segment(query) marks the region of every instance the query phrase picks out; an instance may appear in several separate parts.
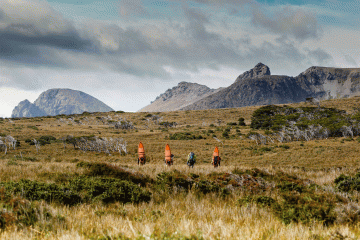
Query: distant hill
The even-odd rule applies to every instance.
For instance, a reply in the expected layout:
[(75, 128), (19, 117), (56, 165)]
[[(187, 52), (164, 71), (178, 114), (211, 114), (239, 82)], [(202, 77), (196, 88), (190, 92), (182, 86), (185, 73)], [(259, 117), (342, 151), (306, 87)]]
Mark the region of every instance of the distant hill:
[(147, 106), (139, 110), (139, 112), (154, 112), (173, 111), (178, 110), (201, 99), (210, 95), (220, 90), (215, 89), (210, 89), (209, 87), (195, 83), (184, 82), (180, 82), (179, 84), (171, 89), (169, 89), (164, 93), (157, 97), (154, 102)]
[(14, 108), (11, 117), (26, 117), (49, 116), (47, 115), (53, 116), (61, 114), (80, 114), (86, 111), (89, 112), (106, 112), (114, 110), (99, 100), (83, 92), (69, 89), (50, 89), (42, 93), (41, 93), (34, 103), (30, 103), (27, 99), (21, 102)]
[(230, 86), (197, 101), (181, 109), (182, 110), (193, 110), (223, 108), (230, 108), (248, 106), (272, 104), (280, 104), (301, 102), (311, 97), (321, 100), (336, 98), (345, 98), (360, 95), (360, 68), (338, 68), (316, 67), (311, 67), (302, 73), (295, 77), (270, 75), (270, 69), (265, 65), (260, 63), (251, 70), (239, 76), (234, 83)]

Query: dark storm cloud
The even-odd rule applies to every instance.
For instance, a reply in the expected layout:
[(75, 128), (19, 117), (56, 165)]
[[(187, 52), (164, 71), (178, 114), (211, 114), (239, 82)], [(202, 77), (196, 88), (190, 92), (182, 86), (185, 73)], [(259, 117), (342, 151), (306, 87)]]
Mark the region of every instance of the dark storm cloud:
[[(114, 71), (141, 77), (149, 77), (167, 79), (172, 76), (165, 68), (170, 67), (174, 69), (196, 71), (202, 68), (217, 69), (222, 66), (245, 69), (251, 68), (258, 62), (271, 62), (275, 68), (289, 67), (294, 68), (299, 68), (306, 58), (324, 58), (328, 57), (325, 52), (300, 52), (286, 36), (276, 41), (253, 45), (250, 36), (231, 38), (219, 32), (209, 30), (213, 26), (213, 16), (200, 8), (189, 7), (190, 4), (182, 4), (179, 10), (184, 18), (182, 22), (165, 21), (161, 23), (152, 23), (123, 26), (96, 21), (89, 21), (80, 25), (65, 19), (44, 1), (4, 0), (7, 4), (0, 2), (0, 60), (12, 63), (43, 67), (60, 67), (66, 69), (80, 69)], [(281, 34), (289, 34), (302, 39), (316, 34), (294, 20), (294, 17), (286, 14), (296, 14), (300, 22), (308, 15), (301, 11), (287, 10), (279, 20), (290, 23), (288, 30), (281, 28), (287, 24), (270, 22), (267, 26), (265, 20), (269, 18), (260, 11), (254, 15), (254, 24), (264, 27)], [(130, 16), (139, 15), (148, 16), (149, 12), (140, 0), (133, 1), (127, 0), (120, 3), (120, 13)], [(223, 1), (199, 0), (194, 2), (206, 4), (239, 6), (253, 1)], [(23, 88), (31, 88), (25, 83)], [(314, 18), (310, 14), (309, 21)], [(27, 3), (29, 7), (24, 8)]]
[(319, 48), (316, 49), (311, 51), (312, 50), (309, 50), (307, 51), (309, 56), (310, 57), (316, 60), (317, 64), (321, 65), (324, 64), (328, 63), (332, 58), (328, 53), (323, 50)]
[(274, 13), (270, 14), (268, 10), (266, 10), (258, 4), (252, 7), (252, 23), (256, 26), (258, 26), (268, 30), (274, 33), (286, 36), (294, 37), (296, 39), (303, 40), (313, 38), (317, 38), (321, 32), (321, 29), (319, 25), (315, 14), (311, 12), (300, 9), (294, 9), (288, 6), (282, 8)]

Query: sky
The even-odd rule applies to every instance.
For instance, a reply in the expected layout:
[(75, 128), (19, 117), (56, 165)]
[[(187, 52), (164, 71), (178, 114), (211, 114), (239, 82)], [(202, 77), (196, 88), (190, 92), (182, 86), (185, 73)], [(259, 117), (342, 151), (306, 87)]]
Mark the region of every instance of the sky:
[(259, 61), (269, 66), (271, 74), (296, 76), (311, 66), (337, 67), (350, 68), (359, 67), (360, 59), (360, 0), (321, 0), (317, 1), (303, 0), (170, 0), (166, 1), (142, 0), (0, 0), (0, 117), (10, 117), (13, 109), (19, 102), (27, 99), (33, 103), (42, 91), (54, 88), (68, 88), (85, 92), (97, 98), (116, 110), (134, 112), (149, 104), (159, 95), (182, 81), (199, 83), (212, 88), (226, 87), (232, 84), (238, 75), (254, 67)]

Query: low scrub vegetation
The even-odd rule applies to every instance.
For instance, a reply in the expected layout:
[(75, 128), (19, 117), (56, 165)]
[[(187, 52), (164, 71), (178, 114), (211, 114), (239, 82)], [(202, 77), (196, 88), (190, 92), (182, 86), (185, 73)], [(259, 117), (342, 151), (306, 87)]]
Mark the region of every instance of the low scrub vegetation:
[(258, 109), (253, 113), (250, 125), (252, 129), (261, 129), (265, 130), (265, 135), (258, 133), (250, 134), (248, 137), (260, 144), (266, 144), (275, 140), (282, 142), (318, 139), (326, 139), (330, 137), (352, 137), (360, 135), (360, 117), (359, 113), (351, 115), (348, 114), (344, 111), (333, 108), (319, 107), (300, 107), (296, 108), (288, 106), (280, 106), (268, 105)]
[(194, 140), (203, 139), (205, 138), (201, 135), (197, 135), (187, 132), (177, 132), (179, 133), (170, 134), (167, 138), (167, 139), (172, 140)]
[[(1, 124), (2, 141), (7, 147), (7, 154), (1, 148), (0, 157), (0, 239), (359, 239), (360, 204), (359, 189), (360, 179), (358, 154), (359, 144), (356, 125), (360, 118), (355, 108), (360, 104), (360, 97), (320, 102), (321, 107), (311, 107), (302, 103), (289, 106), (274, 106), (161, 113), (94, 113), (81, 115), (19, 119), (15, 121), (4, 120)], [(164, 164), (164, 148), (167, 143), (175, 157), (171, 167)], [(146, 165), (137, 165), (139, 141), (145, 145)], [(215, 168), (210, 164), (215, 146), (219, 148), (222, 166)], [(196, 162), (193, 169), (186, 165), (187, 157), (190, 152), (196, 153)], [(115, 129), (112, 125), (125, 120), (136, 128)], [(21, 144), (14, 147), (4, 138), (10, 135)], [(123, 148), (113, 151), (116, 139), (122, 139)], [(39, 145), (31, 146), (22, 143), (35, 143)], [(256, 140), (259, 146), (248, 138)]]

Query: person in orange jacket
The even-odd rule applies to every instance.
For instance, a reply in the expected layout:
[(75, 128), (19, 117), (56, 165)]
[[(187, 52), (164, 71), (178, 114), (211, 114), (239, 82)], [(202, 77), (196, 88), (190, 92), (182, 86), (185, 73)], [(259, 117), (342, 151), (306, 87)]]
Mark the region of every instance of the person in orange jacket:
[(220, 166), (221, 158), (219, 155), (219, 150), (217, 146), (216, 146), (214, 151), (213, 154), (212, 160), (212, 164), (214, 167), (215, 168), (219, 166)]
[(144, 148), (143, 144), (140, 141), (138, 148), (138, 165), (144, 165), (146, 160)]
[(165, 148), (165, 164), (169, 165), (167, 166), (173, 165), (173, 159), (174, 155), (171, 152), (169, 145), (167, 144)]

